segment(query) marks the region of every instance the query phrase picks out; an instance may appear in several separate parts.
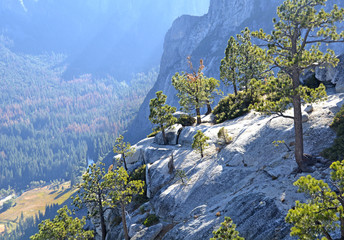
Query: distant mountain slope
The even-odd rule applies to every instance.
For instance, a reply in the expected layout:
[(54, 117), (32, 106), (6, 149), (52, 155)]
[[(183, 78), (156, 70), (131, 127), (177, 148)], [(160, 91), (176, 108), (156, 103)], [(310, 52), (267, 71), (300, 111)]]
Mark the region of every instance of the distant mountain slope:
[(64, 70), (63, 63), (65, 56), (55, 54), (36, 55), (16, 54), (0, 43), (0, 163), (0, 189), (10, 187), (20, 190), (29, 185), (31, 181), (62, 179), (69, 180), (81, 175), (87, 165), (88, 158), (96, 160), (109, 152), (113, 145), (115, 137), (126, 128), (127, 124), (135, 115), (146, 94), (156, 80), (157, 74), (155, 70), (145, 74), (136, 74), (129, 83), (122, 82), (110, 77), (98, 79), (88, 75), (84, 75), (71, 81), (63, 81), (61, 77)]
[(39, 54), (44, 51), (64, 52), (68, 56), (67, 61), (69, 65), (64, 76), (70, 78), (79, 74), (90, 73), (105, 76), (112, 73), (116, 78), (129, 79), (132, 73), (145, 71), (154, 66), (158, 66), (162, 51), (163, 37), (174, 19), (183, 14), (203, 15), (209, 7), (209, 0), (198, 1), (194, 0), (97, 0), (53, 0), (49, 1), (41, 0), (3, 0), (0, 4), (0, 33), (9, 36), (14, 42), (14, 51)]
[[(272, 28), (272, 20), (276, 15), (276, 8), (284, 1), (280, 0), (211, 0), (210, 5), (209, 12), (205, 15), (201, 17), (183, 16), (174, 21), (173, 25), (165, 36), (164, 51), (160, 65), (160, 70), (157, 82), (144, 100), (137, 117), (128, 131), (127, 136), (132, 142), (136, 142), (151, 132), (152, 126), (148, 120), (149, 110), (149, 100), (155, 97), (155, 92), (162, 90), (167, 96), (167, 103), (174, 106), (179, 106), (174, 87), (171, 84), (171, 77), (177, 72), (188, 71), (187, 56), (191, 56), (195, 66), (197, 66), (200, 59), (204, 59), (205, 70), (204, 71), (207, 76), (219, 79), (219, 68), (221, 60), (224, 56), (224, 52), (229, 38), (241, 32), (246, 26), (253, 30), (257, 30), (263, 28), (266, 32), (270, 32)], [(335, 3), (344, 8), (344, 2), (340, 0), (330, 0), (327, 5), (331, 6)], [(344, 50), (343, 44), (331, 45), (339, 53)], [(227, 91), (231, 89), (223, 89)]]

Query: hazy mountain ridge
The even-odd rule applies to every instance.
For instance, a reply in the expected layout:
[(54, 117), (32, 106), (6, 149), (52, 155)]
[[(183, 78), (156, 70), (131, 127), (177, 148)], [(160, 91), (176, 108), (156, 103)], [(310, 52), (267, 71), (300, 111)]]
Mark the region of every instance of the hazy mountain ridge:
[(189, 1), (176, 0), (172, 1), (163, 0), (115, 1), (106, 0), (94, 1), (83, 1), (53, 0), (49, 1), (23, 0), (25, 10), (19, 1), (10, 1), (6, 0), (0, 4), (0, 33), (6, 35), (14, 41), (14, 51), (38, 54), (44, 51), (62, 52), (68, 56), (68, 67), (64, 77), (70, 78), (86, 73), (91, 73), (104, 76), (111, 74), (118, 78), (130, 78), (132, 73), (146, 71), (154, 66), (158, 66), (162, 50), (163, 36), (174, 19), (183, 14), (203, 14), (208, 10), (209, 0), (205, 0), (200, 3), (195, 0)]

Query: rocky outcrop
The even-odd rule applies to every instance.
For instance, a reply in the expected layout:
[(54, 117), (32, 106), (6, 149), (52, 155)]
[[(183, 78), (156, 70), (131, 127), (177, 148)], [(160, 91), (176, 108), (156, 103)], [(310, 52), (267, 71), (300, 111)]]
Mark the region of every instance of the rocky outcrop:
[(339, 58), (339, 62), (337, 66), (335, 67), (329, 66), (325, 66), (317, 67), (315, 70), (315, 76), (318, 80), (326, 83), (330, 83), (334, 85), (335, 85), (336, 92), (340, 93), (344, 91), (344, 55), (341, 55), (337, 58)]
[[(179, 135), (183, 128), (184, 127), (180, 124), (176, 124), (165, 130), (165, 135), (167, 142), (168, 145), (174, 145), (178, 144)], [(163, 137), (162, 132), (160, 132), (154, 137), (154, 141), (156, 144), (163, 145), (164, 145), (164, 141)]]
[[(128, 129), (126, 136), (131, 142), (136, 142), (147, 135), (152, 130), (148, 120), (149, 110), (149, 100), (155, 97), (155, 92), (162, 90), (167, 96), (167, 104), (178, 107), (179, 105), (175, 90), (171, 84), (171, 78), (175, 73), (188, 70), (187, 56), (191, 56), (195, 67), (198, 66), (199, 59), (204, 59), (205, 70), (204, 71), (207, 76), (219, 79), (219, 68), (221, 59), (224, 57), (224, 53), (229, 37), (240, 33), (246, 26), (253, 30), (257, 30), (263, 28), (266, 32), (270, 32), (272, 28), (272, 18), (276, 16), (276, 9), (284, 0), (211, 0), (208, 14), (201, 17), (182, 16), (175, 20), (172, 26), (165, 37), (164, 50), (160, 65), (160, 70), (157, 82), (149, 93), (141, 106), (138, 114), (136, 118)], [(344, 2), (340, 0), (330, 0), (326, 3), (329, 9), (334, 3), (341, 7), (344, 7)], [(335, 44), (329, 46), (339, 54), (343, 52), (343, 44)], [(223, 87), (224, 93), (232, 92), (230, 88)], [(342, 89), (344, 84), (340, 83), (337, 88), (339, 92)], [(338, 31), (344, 30), (342, 26), (339, 26)]]
[[(143, 206), (146, 211), (142, 216), (137, 211), (128, 216), (129, 229), (137, 229), (136, 236), (140, 239), (148, 239), (151, 233), (155, 236), (161, 230), (159, 239), (170, 240), (192, 240), (209, 239), (212, 235), (212, 231), (218, 228), (225, 216), (230, 216), (236, 224), (241, 236), (248, 240), (287, 239), (293, 239), (289, 236), (290, 226), (283, 221), (289, 209), (294, 206), (296, 200), (305, 201), (305, 195), (297, 193), (297, 188), (292, 185), (299, 177), (305, 175), (295, 172), (297, 165), (294, 158), (294, 130), (292, 120), (283, 118), (275, 119), (252, 112), (245, 116), (216, 125), (205, 125), (186, 127), (181, 131), (179, 145), (169, 146), (156, 145), (151, 139), (144, 140), (134, 147), (141, 150), (144, 161), (147, 165), (146, 180), (150, 201)], [(331, 93), (327, 101), (303, 107), (303, 113), (308, 115), (308, 121), (304, 123), (304, 134), (305, 152), (313, 156), (313, 162), (311, 167), (312, 175), (319, 179), (327, 179), (329, 172), (325, 159), (321, 158), (319, 154), (323, 149), (330, 146), (336, 134), (328, 128), (334, 116), (344, 101), (344, 94), (337, 94)], [(203, 158), (191, 148), (192, 138), (197, 130), (201, 130), (210, 138), (208, 147)], [(219, 131), (223, 126), (234, 140), (220, 149), (217, 147)], [(151, 214), (156, 214), (161, 222), (153, 228), (148, 228), (141, 225), (147, 211)], [(278, 140), (284, 140), (287, 145), (275, 146), (272, 142)], [(173, 154), (174, 172), (169, 172), (169, 163)], [(182, 171), (186, 174), (183, 181), (177, 171)], [(292, 110), (288, 110), (287, 115), (292, 114)], [(120, 229), (120, 225), (112, 230)]]

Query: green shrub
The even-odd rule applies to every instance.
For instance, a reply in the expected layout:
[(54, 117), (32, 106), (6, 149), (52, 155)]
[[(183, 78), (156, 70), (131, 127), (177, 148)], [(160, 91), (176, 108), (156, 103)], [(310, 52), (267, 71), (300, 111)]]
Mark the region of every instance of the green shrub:
[(324, 157), (333, 161), (337, 161), (343, 159), (344, 159), (344, 105), (343, 105), (340, 110), (335, 116), (333, 121), (330, 126), (336, 133), (337, 137), (334, 141), (333, 145), (329, 148), (325, 149), (322, 153)]
[(159, 222), (159, 218), (154, 214), (152, 214), (148, 215), (148, 216), (143, 223), (146, 227), (149, 227), (154, 225), (158, 223)]
[[(131, 172), (130, 178), (129, 176), (130, 181), (136, 180), (140, 180), (144, 182), (145, 182), (146, 176), (146, 165), (142, 165), (142, 166), (138, 168), (132, 173)], [(136, 195), (133, 197), (134, 207), (137, 208), (144, 203), (148, 202), (149, 200), (147, 196), (147, 187), (145, 183), (144, 190), (144, 194), (142, 195)]]
[(249, 105), (255, 102), (253, 97), (249, 94), (245, 92), (238, 92), (238, 94), (236, 97), (234, 94), (230, 94), (226, 97), (220, 100), (220, 101), (216, 107), (214, 108), (213, 113), (215, 116), (216, 123), (221, 123), (227, 120), (233, 119), (241, 116), (248, 112), (249, 112)]
[(225, 221), (221, 223), (221, 225), (219, 229), (215, 231), (213, 231), (213, 235), (214, 237), (209, 240), (243, 240), (245, 239), (239, 236), (239, 232), (236, 229), (236, 225), (235, 225), (230, 217), (225, 217)]
[(219, 138), (218, 144), (222, 145), (231, 143), (232, 141), (232, 137), (229, 136), (227, 129), (226, 130), (223, 126), (219, 131), (217, 135), (218, 135), (218, 140)]
[(196, 121), (194, 117), (191, 116), (186, 114), (182, 114), (177, 120), (177, 123), (182, 125), (183, 126), (193, 126)]

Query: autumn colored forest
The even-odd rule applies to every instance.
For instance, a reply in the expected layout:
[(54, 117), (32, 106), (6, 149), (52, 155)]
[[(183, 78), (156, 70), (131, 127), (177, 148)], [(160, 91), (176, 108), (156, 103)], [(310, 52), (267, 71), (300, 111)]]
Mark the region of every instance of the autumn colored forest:
[(3, 81), (0, 86), (0, 166), (0, 189), (10, 186), (18, 190), (24, 189), (33, 181), (48, 181), (56, 179), (73, 180), (86, 169), (88, 159), (96, 160), (106, 155), (111, 148), (118, 133), (124, 130), (137, 111), (144, 98), (156, 79), (157, 75), (157, 68), (147, 73), (136, 74), (129, 81), (121, 82), (111, 77), (96, 79), (87, 74), (68, 81), (61, 79), (66, 66), (62, 65), (65, 55), (51, 53), (37, 56), (12, 53), (6, 45), (4, 38), (0, 44), (0, 77)]

